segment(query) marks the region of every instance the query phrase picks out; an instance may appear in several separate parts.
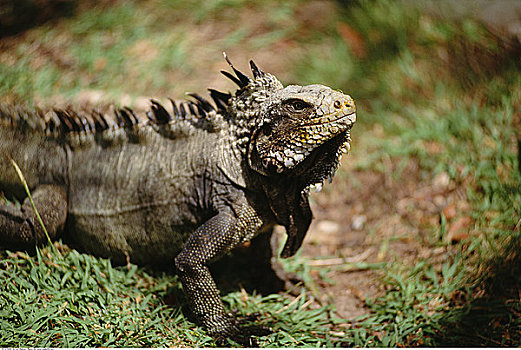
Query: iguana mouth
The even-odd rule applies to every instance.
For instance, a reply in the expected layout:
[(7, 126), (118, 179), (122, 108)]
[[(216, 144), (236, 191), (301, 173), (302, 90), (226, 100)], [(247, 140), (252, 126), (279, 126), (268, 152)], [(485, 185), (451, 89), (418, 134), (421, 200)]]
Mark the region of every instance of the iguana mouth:
[(306, 184), (302, 192), (307, 194), (312, 190), (320, 191), (322, 188), (326, 179), (331, 183), (333, 177), (340, 163), (342, 156), (350, 150), (350, 132), (351, 126), (347, 130), (335, 136), (318, 147), (309, 155), (300, 168), (305, 178), (304, 184)]
[(355, 123), (356, 119), (356, 112), (355, 112), (347, 114), (343, 113), (339, 113), (336, 115), (334, 115), (327, 117), (322, 116), (318, 118), (315, 118), (315, 122), (304, 124), (303, 125), (304, 127), (309, 126), (315, 126), (332, 123), (346, 124), (350, 124), (352, 125)]

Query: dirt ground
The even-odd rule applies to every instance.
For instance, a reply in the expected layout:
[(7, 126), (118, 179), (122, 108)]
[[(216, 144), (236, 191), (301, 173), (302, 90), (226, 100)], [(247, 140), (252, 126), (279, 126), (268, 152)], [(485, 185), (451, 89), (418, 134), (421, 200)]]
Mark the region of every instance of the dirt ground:
[[(391, 176), (402, 164), (383, 161), (388, 170), (384, 173), (354, 169), (358, 158), (363, 156), (363, 151), (355, 148), (352, 153), (343, 159), (342, 164), (332, 184), (326, 185), (323, 191), (310, 197), (315, 218), (303, 246), (303, 254), (312, 266), (328, 266), (333, 269), (326, 276), (329, 283), (317, 278), (319, 288), (325, 296), (322, 300), (334, 303), (340, 317), (351, 319), (367, 313), (364, 303), (366, 297), (374, 297), (383, 292), (379, 282), (378, 269), (367, 269), (359, 263), (373, 263), (399, 261), (405, 264), (412, 264), (419, 259), (427, 258), (434, 264), (442, 262), (450, 245), (433, 249), (432, 242), (437, 233), (433, 227), (439, 227), (441, 213), (446, 216), (448, 228), (444, 240), (456, 241), (466, 238), (471, 219), (463, 214), (469, 209), (461, 184), (450, 183), (448, 174), (442, 173), (431, 179), (422, 179), (419, 166), (413, 161), (407, 162), (397, 180)], [(321, 259), (321, 255), (339, 257)], [(358, 136), (355, 128), (352, 137)], [(372, 137), (366, 133), (363, 137)]]

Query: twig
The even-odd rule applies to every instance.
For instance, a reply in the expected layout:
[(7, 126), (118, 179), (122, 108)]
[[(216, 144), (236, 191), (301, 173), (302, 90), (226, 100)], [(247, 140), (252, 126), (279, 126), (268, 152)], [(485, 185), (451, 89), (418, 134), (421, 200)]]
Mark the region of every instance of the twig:
[(311, 297), (310, 299), (301, 306), (301, 309), (305, 309), (306, 308), (312, 303), (315, 301), (315, 298)]
[(242, 301), (246, 303), (249, 300), (248, 295), (246, 291), (242, 285), (240, 285), (240, 289), (242, 300)]
[(287, 309), (295, 304), (303, 295), (304, 294), (301, 294), (297, 297), (291, 302), (287, 305), (283, 307), (274, 313), (277, 314)]
[(493, 343), (498, 345), (502, 345), (502, 343), (498, 341), (488, 337), (486, 337), (480, 334), (476, 334), (478, 337), (482, 339)]
[(355, 256), (347, 258), (340, 258), (322, 259), (312, 260), (307, 263), (310, 266), (327, 266), (347, 264), (352, 263), (356, 263), (364, 261), (371, 253), (373, 249), (370, 248), (365, 251)]

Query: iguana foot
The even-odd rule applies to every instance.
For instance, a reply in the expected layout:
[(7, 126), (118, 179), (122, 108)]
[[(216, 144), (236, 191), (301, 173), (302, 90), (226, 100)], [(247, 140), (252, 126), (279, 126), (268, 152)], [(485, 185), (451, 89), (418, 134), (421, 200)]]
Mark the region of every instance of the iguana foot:
[(256, 337), (269, 335), (274, 332), (269, 326), (253, 324), (258, 321), (260, 316), (259, 312), (245, 316), (236, 318), (231, 317), (227, 318), (228, 323), (227, 327), (218, 331), (210, 331), (209, 333), (216, 339), (216, 343), (220, 346), (224, 346), (228, 345), (228, 339), (245, 347), (259, 347)]

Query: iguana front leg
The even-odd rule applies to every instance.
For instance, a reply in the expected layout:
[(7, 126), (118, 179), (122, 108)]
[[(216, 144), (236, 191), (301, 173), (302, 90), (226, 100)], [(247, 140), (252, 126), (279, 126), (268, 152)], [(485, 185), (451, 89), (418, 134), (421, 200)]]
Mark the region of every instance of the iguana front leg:
[[(10, 203), (0, 204), (0, 246), (12, 248), (29, 248), (47, 241), (47, 239), (28, 198), (26, 198), (20, 208)], [(53, 185), (41, 185), (32, 193), (33, 201), (52, 240), (64, 226), (67, 214), (67, 197), (66, 192), (62, 187)]]
[(192, 311), (199, 322), (213, 335), (219, 337), (229, 337), (245, 345), (249, 345), (250, 335), (262, 335), (267, 334), (266, 328), (248, 329), (251, 334), (246, 334), (234, 318), (227, 313), (219, 295), (219, 291), (206, 265), (212, 260), (228, 251), (240, 243), (252, 237), (257, 230), (262, 226), (262, 222), (250, 206), (245, 206), (237, 210), (225, 209), (199, 227), (188, 240), (180, 254), (176, 257), (175, 262), (181, 281)]

